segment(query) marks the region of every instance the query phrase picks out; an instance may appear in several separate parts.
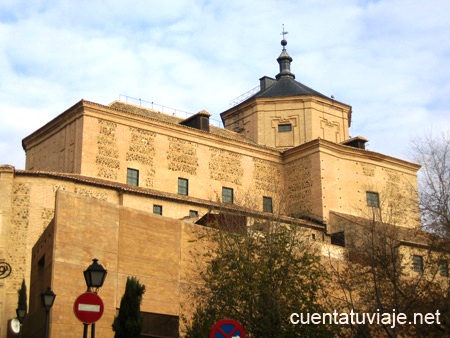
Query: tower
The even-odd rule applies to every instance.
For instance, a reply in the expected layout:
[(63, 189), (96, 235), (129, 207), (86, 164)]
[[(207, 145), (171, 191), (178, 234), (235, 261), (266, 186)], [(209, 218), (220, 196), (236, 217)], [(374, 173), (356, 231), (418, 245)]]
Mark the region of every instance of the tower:
[(239, 133), (258, 144), (281, 149), (292, 148), (318, 138), (338, 143), (345, 142), (349, 137), (349, 129), (351, 122), (351, 106), (344, 104), (324, 95), (317, 91), (295, 80), (295, 75), (291, 71), (291, 64), (293, 60), (286, 50), (287, 42), (284, 38), (281, 42), (282, 51), (277, 59), (279, 66), (279, 73), (273, 78), (265, 76), (260, 79), (260, 90), (251, 97), (222, 113), (221, 117), (225, 128)]

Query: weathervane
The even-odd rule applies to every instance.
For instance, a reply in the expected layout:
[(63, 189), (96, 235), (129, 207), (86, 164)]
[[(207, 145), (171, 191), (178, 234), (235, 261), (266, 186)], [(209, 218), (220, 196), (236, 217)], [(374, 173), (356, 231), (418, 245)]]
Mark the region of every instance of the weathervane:
[(285, 31), (284, 27), (284, 23), (282, 26), (283, 28), (282, 33), (279, 35), (283, 35), (283, 40), (282, 38), (281, 44), (283, 47), (283, 51), (287, 50), (285, 48), (287, 44), (287, 41), (285, 39), (285, 35), (289, 33), (286, 31)]
[(285, 35), (289, 33), (288, 32), (284, 30), (284, 24), (282, 24), (282, 26), (283, 30), (281, 34), (280, 32), (280, 35), (283, 35), (283, 40), (285, 40)]

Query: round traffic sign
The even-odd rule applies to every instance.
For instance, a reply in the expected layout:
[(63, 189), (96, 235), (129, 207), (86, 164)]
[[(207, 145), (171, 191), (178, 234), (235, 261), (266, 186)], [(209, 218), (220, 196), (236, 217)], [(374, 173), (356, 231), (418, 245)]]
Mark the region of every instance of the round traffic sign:
[(210, 338), (245, 338), (246, 336), (245, 332), (243, 328), (240, 323), (232, 319), (222, 319), (214, 324), (210, 332)]
[(87, 292), (82, 294), (75, 300), (74, 305), (74, 312), (76, 317), (82, 322), (86, 324), (90, 324), (95, 322), (99, 320), (102, 316), (104, 309), (104, 305), (102, 299), (96, 294), (91, 292)]

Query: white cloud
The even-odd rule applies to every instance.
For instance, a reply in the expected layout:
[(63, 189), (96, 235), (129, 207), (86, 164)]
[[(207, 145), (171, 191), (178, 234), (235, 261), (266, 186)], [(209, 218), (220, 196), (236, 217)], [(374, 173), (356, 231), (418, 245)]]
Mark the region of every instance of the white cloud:
[(292, 69), (298, 80), (326, 95), (331, 95), (353, 107), (353, 121), (351, 133), (369, 138), (371, 149), (399, 157), (408, 146), (410, 132), (434, 123), (441, 128), (450, 128), (449, 108), (450, 72), (449, 62), (450, 5), (447, 1), (417, 2), (402, 0), (364, 1), (360, 0), (316, 1), (261, 0), (257, 1), (175, 0), (168, 2), (140, 0), (129, 3), (121, 1), (95, 2), (85, 0), (57, 2), (42, 0), (38, 1), (3, 1), (0, 5), (0, 140), (0, 161), (23, 167), (24, 159), (19, 140), (83, 98), (105, 104), (119, 98), (121, 93), (171, 107), (194, 112), (205, 109), (214, 114), (213, 118), (219, 119), (219, 113), (228, 108), (229, 101), (258, 85), (258, 80), (262, 75), (274, 76), (279, 72), (276, 59), (281, 51), (281, 23), (286, 25), (289, 54), (294, 58)]

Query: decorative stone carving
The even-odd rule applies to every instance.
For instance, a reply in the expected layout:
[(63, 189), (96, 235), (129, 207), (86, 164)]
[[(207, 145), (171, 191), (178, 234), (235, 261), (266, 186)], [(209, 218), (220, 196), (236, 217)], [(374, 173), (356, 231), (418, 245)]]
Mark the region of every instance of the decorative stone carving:
[(276, 193), (280, 192), (280, 184), (281, 170), (279, 165), (266, 161), (255, 158), (253, 159), (254, 165), (254, 176), (255, 188), (259, 190), (267, 191)]
[(154, 183), (155, 170), (153, 169), (149, 169), (148, 171), (147, 169), (144, 180), (144, 185), (147, 187), (153, 187)]
[[(286, 118), (276, 117), (272, 117), (271, 124), (274, 133), (275, 145), (277, 147), (290, 147), (295, 146), (295, 134), (298, 134), (297, 125), (298, 116), (290, 116)], [(279, 132), (279, 125), (283, 124), (290, 124), (292, 129), (289, 131)]]
[(198, 161), (197, 150), (197, 144), (189, 141), (187, 141), (172, 137), (169, 137), (169, 151), (167, 156), (168, 162), (168, 166), (169, 170), (175, 171), (179, 171), (187, 173), (193, 175), (197, 174)]
[(98, 170), (98, 176), (113, 180), (117, 180), (118, 178), (118, 174), (117, 170), (107, 168), (103, 167), (100, 167)]
[(320, 121), (320, 125), (322, 130), (323, 136), (324, 139), (329, 141), (336, 142), (340, 142), (341, 140), (340, 126), (339, 122), (334, 121), (330, 121), (324, 118), (323, 117)]
[(210, 174), (210, 178), (219, 181), (228, 182), (233, 183), (237, 185), (242, 185), (242, 177), (244, 172), (242, 166), (242, 155), (224, 150), (222, 149), (210, 148), (211, 157), (209, 164)]
[(111, 169), (119, 169), (120, 167), (120, 161), (106, 156), (97, 156), (96, 161), (97, 164), (101, 166), (104, 166)]
[(131, 127), (130, 126), (131, 138), (129, 148), (126, 154), (126, 161), (133, 161), (148, 166), (153, 167), (153, 160), (155, 153), (155, 148), (154, 143), (155, 133), (153, 132)]
[(311, 190), (313, 184), (311, 172), (312, 164), (310, 157), (306, 157), (295, 161), (286, 165), (285, 172), (286, 174), (287, 196), (290, 214), (298, 216), (299, 215), (306, 215), (312, 211)]
[(109, 146), (99, 145), (98, 148), (98, 155), (103, 157), (118, 158), (118, 149), (116, 149), (114, 148)]
[(375, 165), (367, 164), (362, 163), (361, 165), (362, 169), (364, 175), (369, 176), (375, 176), (375, 171), (376, 167)]
[(400, 193), (401, 178), (400, 177), (399, 173), (393, 170), (389, 169), (385, 169), (387, 182), (386, 181), (386, 186), (391, 196), (395, 198), (396, 195)]
[(53, 191), (54, 193), (59, 190), (65, 190), (63, 191), (67, 190), (67, 187), (61, 184), (53, 184)]
[(41, 215), (43, 229), (45, 229), (54, 217), (54, 209), (52, 208), (42, 208)]
[(14, 268), (14, 273), (9, 277), (9, 281), (16, 287), (18, 287), (22, 278), (25, 274), (25, 269), (27, 261), (27, 253), (28, 255), (27, 247), (29, 223), (30, 201), (30, 185), (27, 183), (16, 183), (13, 187), (12, 212), (11, 215), (11, 225), (9, 234), (9, 238), (14, 240), (14, 250), (9, 251), (7, 260)]
[(116, 133), (117, 123), (100, 119), (98, 119), (99, 133), (97, 137), (97, 141), (98, 149), (96, 158), (96, 162), (98, 170), (98, 176), (104, 178), (113, 180), (117, 180), (118, 174), (120, 167), (119, 154), (117, 142), (116, 137), (115, 138)]
[(106, 194), (103, 192), (96, 191), (82, 187), (76, 187), (75, 189), (75, 193), (80, 195), (88, 197), (106, 201), (107, 199)]
[(389, 169), (385, 169), (387, 176), (387, 180), (391, 182), (400, 183), (401, 180), (400, 177), (399, 173), (393, 170)]

